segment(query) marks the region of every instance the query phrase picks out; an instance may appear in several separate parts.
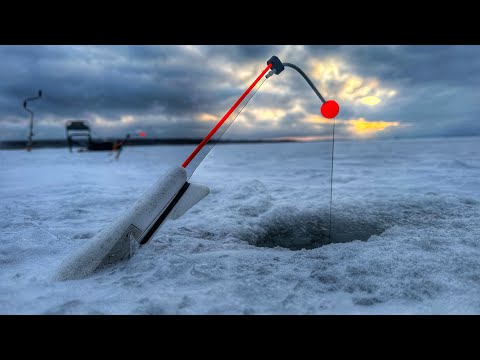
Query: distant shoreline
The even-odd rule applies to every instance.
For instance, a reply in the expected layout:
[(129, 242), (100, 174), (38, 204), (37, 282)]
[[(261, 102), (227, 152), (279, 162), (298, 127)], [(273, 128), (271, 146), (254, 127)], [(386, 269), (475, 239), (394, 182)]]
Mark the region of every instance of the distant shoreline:
[[(163, 138), (137, 139), (130, 139), (125, 146), (141, 146), (176, 145), (197, 145), (204, 139), (198, 138), (173, 138), (167, 139)], [(397, 138), (399, 137), (368, 139), (370, 138), (358, 139), (342, 138), (336, 137), (334, 142), (355, 141), (363, 142), (366, 141), (394, 141), (429, 140), (435, 140), (442, 141), (446, 138), (451, 139), (462, 139), (471, 138), (478, 139), (480, 136), (476, 135), (467, 135), (463, 136), (455, 136), (441, 137), (437, 136), (427, 137), (411, 137)], [(239, 144), (286, 143), (326, 142), (331, 142), (332, 139), (325, 139), (303, 140), (292, 138), (276, 138), (274, 139), (238, 140), (220, 140), (216, 143), (223, 144)], [(48, 148), (68, 148), (68, 144), (66, 140), (60, 139), (33, 140), (33, 149)], [(0, 140), (0, 150), (11, 150), (26, 149), (26, 140)], [(120, 139), (107, 139), (100, 139), (103, 141), (109, 141), (113, 142)]]
[[(187, 138), (157, 139), (153, 138), (151, 139), (132, 139), (127, 142), (125, 146), (140, 146), (163, 145), (195, 145), (200, 143), (203, 139)], [(32, 148), (67, 148), (68, 144), (66, 140), (38, 140), (33, 142)], [(217, 143), (231, 144), (268, 143), (296, 142), (300, 142), (299, 141), (288, 139), (276, 139), (274, 140), (221, 140)], [(8, 141), (0, 141), (0, 149), (22, 149), (26, 148), (26, 141), (14, 140)], [(105, 139), (105, 141), (112, 141), (112, 144), (116, 139)]]

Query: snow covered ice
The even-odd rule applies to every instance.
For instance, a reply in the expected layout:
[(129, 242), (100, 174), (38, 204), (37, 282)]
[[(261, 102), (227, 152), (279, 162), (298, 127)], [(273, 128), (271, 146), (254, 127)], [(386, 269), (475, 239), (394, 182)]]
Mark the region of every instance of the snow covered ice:
[(0, 151), (0, 314), (358, 314), (381, 313), (408, 314), (480, 314), (480, 138), (444, 138), (411, 140), (340, 141), (335, 144), (335, 153), (332, 244), (328, 237), (328, 216), (330, 189), (330, 142), (217, 145), (190, 179), (208, 186), (212, 192), (178, 220), (167, 222), (148, 244), (140, 248), (132, 259), (103, 270), (83, 280), (55, 282), (49, 278), (63, 259), (120, 214), (173, 165), (180, 164), (194, 146), (126, 147), (117, 163), (107, 152), (69, 154), (68, 149), (46, 149), (27, 151)]

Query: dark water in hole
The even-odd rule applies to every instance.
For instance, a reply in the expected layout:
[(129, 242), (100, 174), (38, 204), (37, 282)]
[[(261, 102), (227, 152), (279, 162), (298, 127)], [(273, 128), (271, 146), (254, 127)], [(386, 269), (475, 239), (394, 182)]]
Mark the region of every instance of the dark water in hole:
[[(332, 220), (332, 236), (329, 238), (329, 211), (324, 208), (309, 208), (299, 209), (294, 206), (283, 206), (263, 215), (253, 227), (244, 230), (240, 238), (255, 246), (264, 247), (274, 247), (279, 246), (294, 250), (317, 248), (332, 243), (344, 243), (358, 240), (365, 241), (374, 235), (381, 235), (386, 229), (395, 225), (402, 226), (412, 226), (419, 228), (426, 225), (433, 226), (437, 223), (442, 227), (444, 220), (450, 216), (458, 216), (459, 209), (465, 207), (464, 203), (459, 204), (445, 201), (441, 199), (433, 199), (429, 195), (423, 198), (409, 199), (403, 201), (373, 202), (356, 204), (346, 203), (336, 205)], [(473, 206), (467, 202), (467, 206)]]
[(343, 243), (358, 240), (365, 241), (373, 235), (379, 235), (387, 228), (379, 224), (360, 219), (356, 219), (337, 217), (332, 220), (332, 235), (330, 239), (329, 234), (329, 220), (328, 213), (320, 213), (317, 211), (296, 211), (292, 211), (277, 213), (262, 219), (253, 232), (244, 235), (243, 238), (253, 245), (261, 247), (274, 247), (278, 246), (288, 248), (292, 250), (311, 249), (332, 243)]

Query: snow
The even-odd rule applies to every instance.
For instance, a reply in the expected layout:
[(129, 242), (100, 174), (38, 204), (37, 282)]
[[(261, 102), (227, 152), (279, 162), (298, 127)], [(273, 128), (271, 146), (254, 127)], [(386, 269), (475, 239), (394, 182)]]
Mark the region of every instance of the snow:
[[(135, 202), (142, 193), (173, 165), (180, 164), (194, 147), (190, 146), (126, 147), (118, 162), (106, 152), (70, 154), (67, 149), (45, 149), (31, 151), (0, 151), (0, 314), (373, 314), (480, 314), (480, 138), (464, 138), (375, 141), (344, 141), (336, 143), (333, 198), (333, 236), (337, 243), (328, 243), (328, 216), (330, 189), (330, 144), (325, 142), (311, 143), (245, 144), (217, 145), (193, 175), (190, 181), (207, 185), (212, 192), (178, 220), (167, 222), (149, 243), (139, 249), (129, 261), (110, 267), (82, 280), (55, 282), (50, 277), (62, 260)], [(289, 246), (298, 250), (281, 247), (260, 247), (254, 245)]]

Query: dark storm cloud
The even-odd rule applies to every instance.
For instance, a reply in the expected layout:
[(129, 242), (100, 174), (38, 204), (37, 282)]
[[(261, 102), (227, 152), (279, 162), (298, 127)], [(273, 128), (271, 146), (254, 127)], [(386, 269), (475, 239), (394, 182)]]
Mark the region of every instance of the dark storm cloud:
[[(362, 105), (358, 100), (339, 99), (342, 109), (339, 120), (339, 134), (349, 134), (348, 120), (361, 118), (370, 121), (399, 122), (403, 125), (380, 132), (376, 136), (419, 136), (480, 135), (480, 122), (476, 120), (480, 110), (478, 87), (480, 80), (480, 46), (343, 46), (212, 45), (208, 46), (0, 46), (0, 139), (25, 138), (28, 115), (22, 107), (23, 98), (35, 95), (38, 89), (44, 90), (44, 98), (29, 105), (36, 113), (36, 137), (63, 137), (65, 119), (84, 119), (92, 121), (99, 134), (117, 136), (129, 131), (148, 130), (152, 136), (181, 137), (202, 136), (215, 122), (198, 120), (202, 114), (215, 117), (223, 114), (264, 66), (271, 55), (278, 55), (282, 60), (296, 63), (312, 76), (322, 91), (338, 94), (346, 87), (346, 80), (320, 83), (312, 64), (331, 58), (347, 64), (341, 79), (359, 77), (366, 83), (373, 78), (380, 89), (394, 89), (395, 97), (378, 96), (383, 101), (377, 106)], [(311, 136), (327, 134), (330, 128), (325, 124), (316, 124), (306, 120), (309, 115), (319, 114), (319, 101), (300, 76), (288, 68), (282, 75), (273, 77), (255, 97), (242, 115), (249, 127), (236, 124), (228, 132), (233, 137), (250, 137)], [(271, 122), (259, 120), (262, 114), (269, 114), (272, 109), (283, 110), (282, 117)]]
[[(147, 112), (155, 105), (159, 105), (169, 114), (188, 114), (203, 104), (207, 106), (217, 100), (208, 92), (195, 91), (199, 80), (207, 89), (214, 84), (215, 74), (211, 74), (199, 64), (193, 63), (187, 67), (183, 64), (163, 64), (170, 49), (172, 59), (183, 54), (170, 48), (157, 50), (143, 47), (126, 48), (122, 47), (101, 48), (99, 52), (87, 49), (82, 53), (81, 49), (64, 47), (60, 48), (52, 47), (14, 48), (5, 47), (0, 49), (4, 64), (0, 72), (1, 78), (10, 78), (3, 86), (2, 115), (18, 113), (18, 103), (25, 97), (30, 95), (33, 89), (42, 88), (45, 94), (44, 103), (49, 103), (48, 111), (56, 115), (73, 117), (95, 111), (110, 116), (127, 112)], [(220, 91), (218, 96), (228, 96), (236, 93), (230, 91)]]
[(386, 46), (347, 47), (341, 48), (341, 54), (357, 67), (360, 74), (379, 77), (385, 81), (394, 80), (409, 80), (412, 85), (421, 84), (442, 83), (446, 86), (457, 85), (465, 86), (478, 83), (480, 76), (479, 46), (443, 46), (433, 45), (427, 46), (411, 45), (407, 46), (384, 47)]

